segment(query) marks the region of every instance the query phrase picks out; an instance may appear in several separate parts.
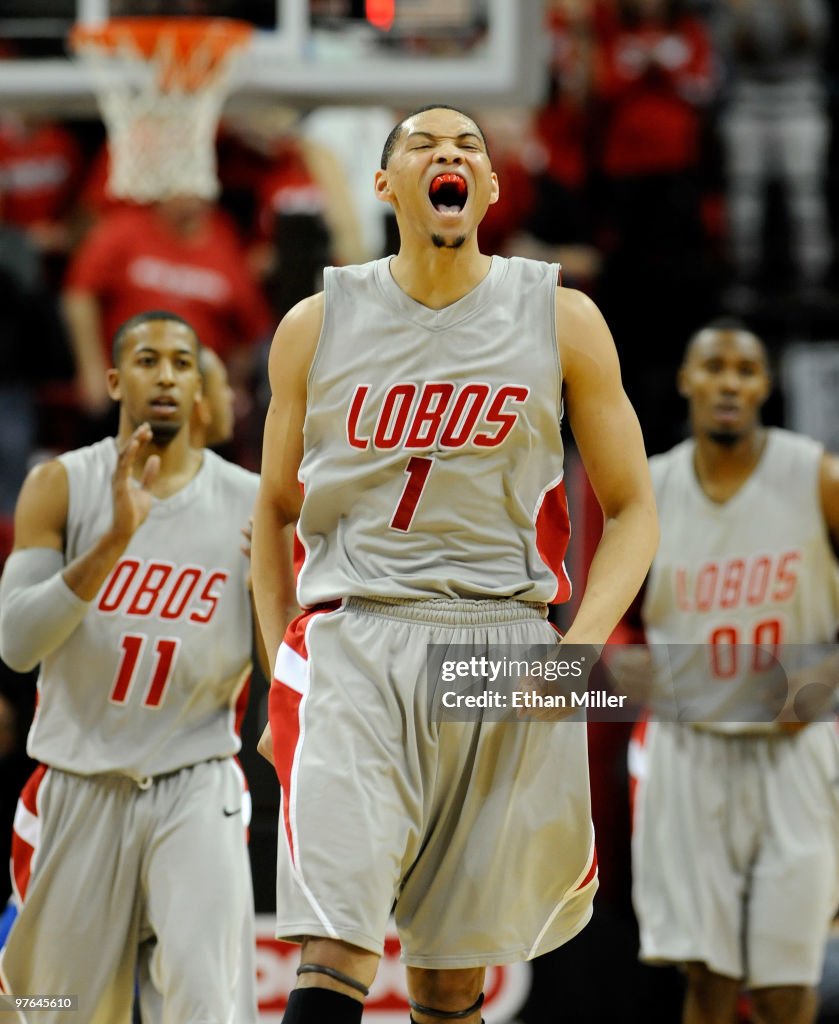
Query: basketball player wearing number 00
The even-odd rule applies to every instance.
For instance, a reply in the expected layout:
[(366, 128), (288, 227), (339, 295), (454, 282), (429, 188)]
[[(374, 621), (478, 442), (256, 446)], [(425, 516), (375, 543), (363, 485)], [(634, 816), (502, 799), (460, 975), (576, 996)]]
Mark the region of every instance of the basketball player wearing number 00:
[[(248, 523), (257, 489), (257, 477), (190, 443), (190, 416), (201, 391), (198, 338), (189, 324), (166, 311), (135, 316), (117, 332), (107, 388), (120, 407), (119, 434), (34, 468), (23, 486), (16, 511), (14, 551), (7, 561), (0, 589), (0, 637), (4, 661), (22, 672), (40, 663), (38, 708), (29, 738), (28, 753), (42, 764), (23, 791), (15, 822), (13, 873), (19, 913), (0, 961), (1, 988), (15, 995), (42, 993), (78, 996), (81, 1017), (90, 1024), (130, 1021), (139, 948), (146, 943), (141, 960), (163, 1002), (162, 1021), (225, 1024), (233, 1019), (246, 915), (253, 913), (246, 845), (247, 804), (237, 763), (237, 712), (250, 672), (252, 621), (248, 589), (248, 560), (240, 549), (240, 529)], [(64, 1015), (39, 1009), (36, 1020), (52, 1023)], [(242, 1019), (255, 1022), (256, 1006)]]
[[(655, 720), (638, 727), (631, 760), (638, 773), (633, 836), (634, 891), (644, 960), (685, 964), (687, 982), (683, 1024), (727, 1024), (735, 1020), (740, 989), (750, 990), (754, 1020), (764, 1024), (812, 1024), (817, 1015), (816, 993), (830, 921), (839, 899), (839, 740), (832, 721), (815, 721), (834, 705), (839, 675), (834, 643), (839, 623), (839, 461), (809, 437), (760, 425), (760, 410), (770, 391), (767, 353), (761, 341), (741, 323), (723, 320), (698, 331), (688, 345), (677, 383), (689, 406), (692, 437), (650, 461), (661, 521), (661, 543), (646, 584), (641, 611), (648, 648), (634, 649), (611, 666), (624, 687), (655, 682), (651, 707)], [(659, 703), (662, 663), (677, 697), (678, 719)]]
[[(596, 879), (584, 723), (430, 722), (425, 684), (427, 644), (466, 644), (479, 656), (493, 645), (554, 644), (557, 636), (545, 620), (548, 603), (566, 599), (571, 589), (562, 564), (568, 533), (560, 426), (563, 407), (606, 516), (606, 527), (568, 643), (603, 644), (644, 578), (656, 544), (656, 518), (640, 430), (623, 390), (613, 341), (597, 309), (584, 295), (558, 286), (557, 266), (481, 254), (477, 226), (500, 192), (480, 126), (459, 110), (435, 106), (409, 115), (390, 133), (375, 180), (376, 195), (394, 209), (402, 242), (395, 258), (327, 271), (324, 292), (295, 306), (277, 330), (270, 358), (272, 398), (266, 421), (261, 485), (255, 513), (252, 562), (257, 608), (270, 657), (276, 655), (270, 702), (271, 752), (282, 788), (277, 904), (279, 936), (303, 943), (299, 977), (284, 1019), (287, 1024), (357, 1023), (380, 959), (388, 916), (394, 903), (414, 1021), (421, 1024), (450, 1019), (478, 1024), (486, 966), (531, 958), (568, 940), (589, 920)], [(305, 613), (285, 628), (295, 597), (283, 543), (289, 523), (295, 523), (300, 559), (296, 595)]]

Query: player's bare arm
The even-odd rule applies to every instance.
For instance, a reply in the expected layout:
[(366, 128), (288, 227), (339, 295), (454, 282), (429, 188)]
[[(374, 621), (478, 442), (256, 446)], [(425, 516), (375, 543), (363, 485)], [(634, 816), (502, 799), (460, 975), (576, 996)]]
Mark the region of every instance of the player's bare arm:
[(832, 454), (824, 454), (820, 470), (820, 497), (823, 516), (835, 550), (839, 553), (839, 457)]
[(654, 496), (639, 422), (622, 386), (617, 355), (609, 329), (595, 304), (582, 293), (561, 287), (557, 293), (557, 336), (563, 372), (565, 408), (586, 471), (604, 515), (604, 531), (590, 568), (585, 593), (574, 621), (566, 636), (566, 642), (599, 645), (605, 643), (644, 581), (658, 543), (658, 527)]
[(76, 367), (80, 401), (85, 411), (92, 415), (101, 415), (110, 407), (110, 401), (105, 382), (107, 365), (103, 348), (101, 315), (96, 297), (90, 292), (72, 288), (66, 292), (63, 298), (63, 307), (70, 331), (70, 339)]
[(272, 394), (265, 425), (260, 486), (254, 512), (252, 544), (252, 573), (254, 600), (270, 664), (274, 662), (287, 625), (297, 612), (288, 526), (297, 522), (302, 501), (298, 473), (303, 454), (303, 428), (306, 410), (308, 374), (321, 329), (323, 314), (323, 296), (317, 295), (302, 301), (288, 313), (276, 330), (269, 359), (269, 377)]
[[(787, 699), (777, 719), (782, 727), (788, 731), (795, 731), (829, 713), (835, 705), (839, 676), (839, 652), (830, 654), (815, 665), (791, 673), (785, 681), (787, 689)], [(831, 454), (824, 454), (820, 469), (820, 501), (825, 522), (835, 552), (839, 553), (839, 458)]]
[[(3, 605), (0, 632), (5, 660), (20, 672), (32, 668), (67, 638), (84, 616), (87, 604), (93, 599), (151, 508), (151, 487), (159, 470), (159, 457), (153, 456), (146, 461), (138, 487), (130, 481), (142, 447), (151, 439), (151, 429), (144, 423), (121, 449), (112, 481), (113, 511), (112, 527), (86, 552), (64, 566), (65, 531), (68, 513), (69, 489), (66, 471), (58, 460), (35, 467), (27, 477), (18, 500), (15, 515), (15, 544), (3, 577)], [(31, 623), (37, 621), (39, 628), (33, 633)]]

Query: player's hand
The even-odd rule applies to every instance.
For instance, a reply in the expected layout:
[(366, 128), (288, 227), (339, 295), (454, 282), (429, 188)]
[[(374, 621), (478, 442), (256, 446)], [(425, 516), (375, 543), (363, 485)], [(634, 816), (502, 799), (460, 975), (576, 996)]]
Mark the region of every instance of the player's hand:
[(78, 403), (83, 413), (89, 417), (97, 419), (105, 415), (113, 407), (113, 401), (108, 392), (104, 373), (98, 370), (94, 373), (81, 373), (75, 381), (75, 385)]
[(787, 678), (787, 696), (776, 722), (784, 732), (795, 733), (801, 730), (814, 721), (829, 719), (835, 712), (839, 682), (839, 653), (834, 653), (816, 665), (790, 672)]
[(261, 755), (274, 767), (273, 744), (270, 723), (267, 723), (257, 745), (257, 752)]
[(135, 429), (128, 442), (119, 452), (117, 463), (112, 479), (113, 513), (113, 530), (118, 536), (131, 537), (148, 516), (153, 500), (151, 489), (160, 472), (160, 457), (156, 453), (147, 457), (143, 466), (139, 485), (134, 476), (135, 470), (142, 457), (143, 448), (152, 440), (152, 430), (147, 422)]
[(612, 645), (604, 649), (604, 661), (612, 678), (614, 689), (617, 694), (627, 696), (632, 704), (641, 705), (648, 703), (654, 691), (654, 667), (649, 649), (642, 645)]

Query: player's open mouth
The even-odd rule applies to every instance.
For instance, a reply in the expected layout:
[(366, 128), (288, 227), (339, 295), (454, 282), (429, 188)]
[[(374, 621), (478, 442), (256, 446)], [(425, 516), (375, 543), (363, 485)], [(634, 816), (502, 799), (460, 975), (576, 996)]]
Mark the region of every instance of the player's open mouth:
[(176, 400), (168, 398), (160, 398), (151, 401), (149, 404), (151, 409), (158, 414), (168, 415), (176, 411), (178, 407)]
[(468, 186), (466, 180), (458, 174), (452, 173), (443, 173), (434, 178), (429, 189), (429, 199), (436, 210), (443, 214), (459, 214), (465, 206), (468, 196)]

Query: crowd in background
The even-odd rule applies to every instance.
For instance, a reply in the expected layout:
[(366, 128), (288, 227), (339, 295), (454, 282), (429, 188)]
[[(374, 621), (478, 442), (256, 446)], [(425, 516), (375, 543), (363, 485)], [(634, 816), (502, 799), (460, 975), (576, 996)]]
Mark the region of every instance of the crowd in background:
[[(617, 340), (628, 390), (638, 409), (651, 453), (669, 447), (681, 433), (681, 410), (670, 383), (680, 347), (694, 326), (723, 311), (747, 317), (777, 351), (790, 337), (831, 338), (839, 323), (839, 305), (834, 297), (837, 158), (831, 130), (839, 97), (828, 4), (814, 0), (553, 0), (546, 5), (551, 57), (545, 100), (537, 109), (479, 110), (502, 186), (502, 201), (491, 210), (480, 235), (484, 251), (559, 259), (566, 282), (590, 292), (602, 308)], [(108, 404), (102, 381), (110, 334), (124, 317), (155, 302), (194, 318), (204, 341), (226, 359), (238, 400), (237, 459), (258, 466), (262, 357), (274, 323), (297, 299), (318, 287), (320, 266), (379, 257), (398, 243), (370, 187), (382, 130), (400, 111), (360, 109), (295, 111), (273, 106), (230, 116), (217, 138), (221, 193), (216, 203), (191, 196), (145, 208), (112, 200), (107, 191), (108, 155), (103, 129), (97, 121), (54, 122), (27, 114), (0, 116), (0, 287), (3, 291), (0, 363), (3, 396), (0, 516), (8, 517), (25, 467), (34, 452), (70, 447), (105, 430)]]
[[(480, 229), (482, 251), (560, 261), (565, 283), (583, 289), (598, 302), (615, 335), (627, 389), (637, 408), (650, 454), (665, 450), (683, 435), (684, 410), (673, 385), (677, 364), (691, 331), (723, 312), (743, 318), (764, 338), (775, 356), (792, 340), (839, 340), (839, 262), (836, 257), (839, 181), (837, 24), (824, 0), (546, 0), (551, 57), (544, 103), (534, 109), (473, 110), (485, 130), (503, 195)], [(293, 111), (276, 105), (225, 117), (218, 136), (219, 196), (217, 201), (185, 196), (146, 207), (115, 201), (107, 192), (108, 153), (103, 127), (94, 120), (58, 122), (31, 115), (0, 114), (0, 560), (8, 551), (14, 502), (28, 465), (39, 457), (91, 441), (114, 429), (104, 383), (110, 339), (117, 324), (144, 308), (168, 308), (195, 324), (203, 341), (224, 359), (236, 397), (236, 432), (224, 453), (252, 469), (259, 466), (260, 429), (266, 404), (264, 360), (275, 322), (299, 299), (317, 289), (324, 264), (358, 262), (396, 251), (394, 223), (371, 196), (380, 143), (402, 110), (345, 108)], [(0, 793), (4, 822), (26, 772), (19, 738), (31, 715), (31, 701), (4, 671), (0, 683)], [(769, 421), (783, 422), (783, 394), (768, 406)], [(0, 827), (0, 864), (8, 835)]]

